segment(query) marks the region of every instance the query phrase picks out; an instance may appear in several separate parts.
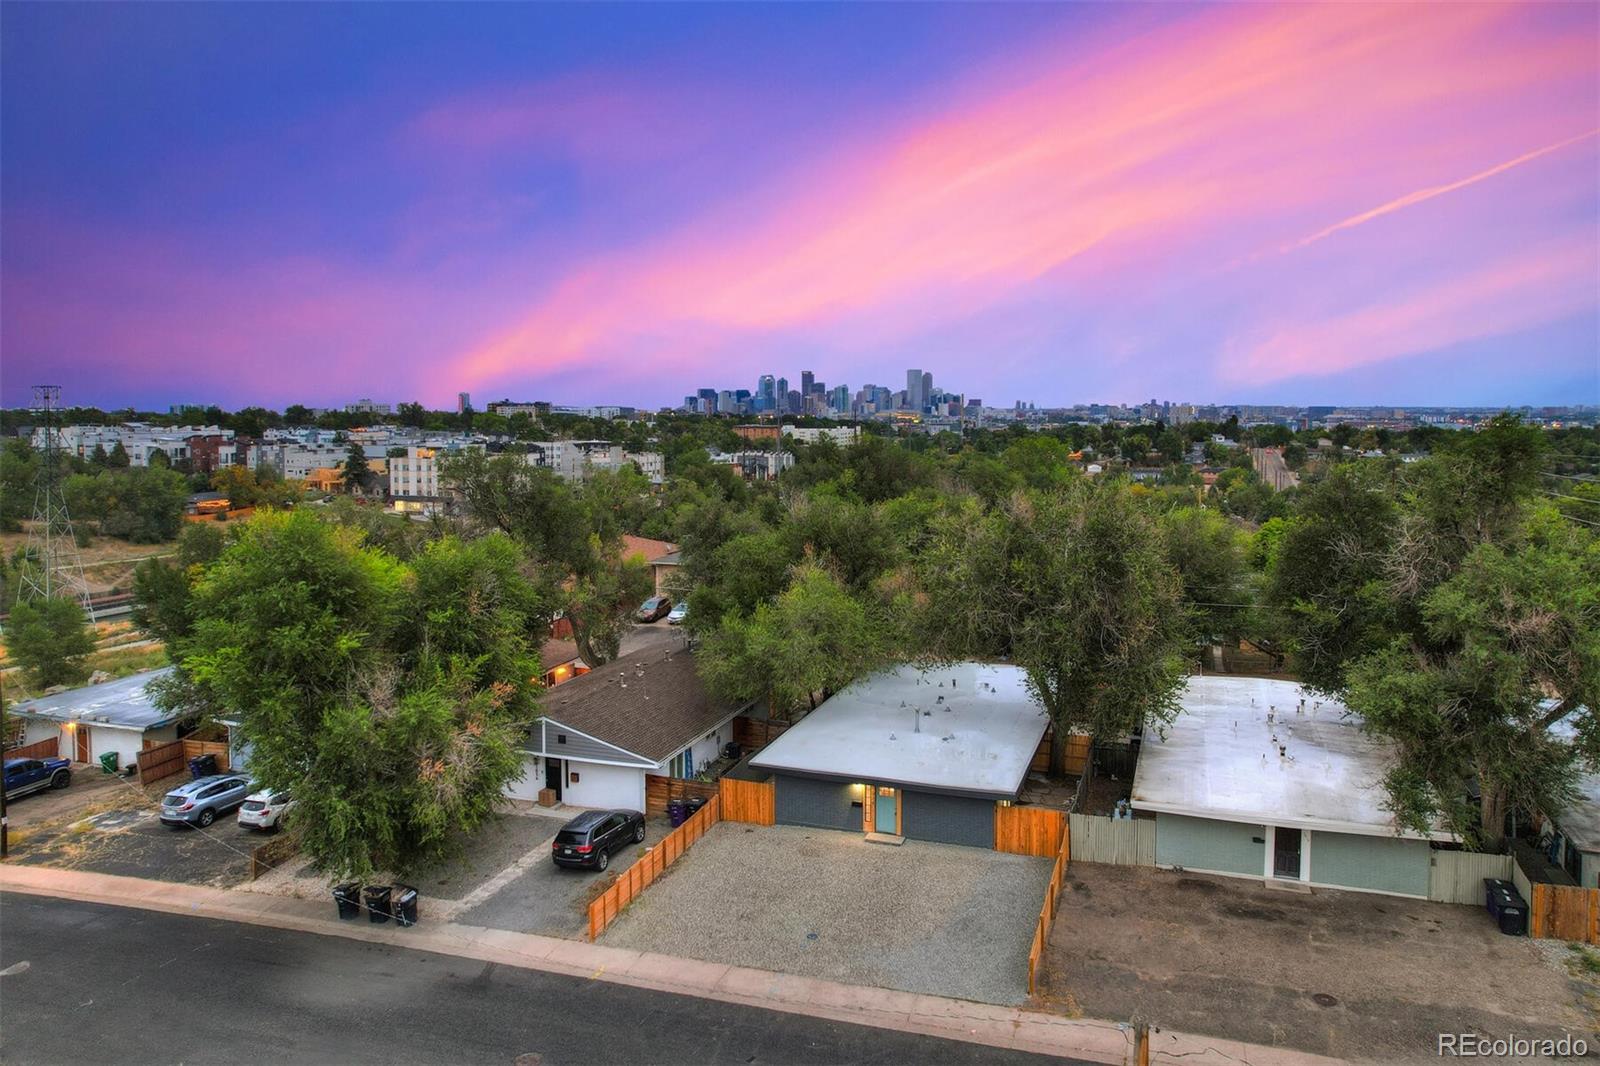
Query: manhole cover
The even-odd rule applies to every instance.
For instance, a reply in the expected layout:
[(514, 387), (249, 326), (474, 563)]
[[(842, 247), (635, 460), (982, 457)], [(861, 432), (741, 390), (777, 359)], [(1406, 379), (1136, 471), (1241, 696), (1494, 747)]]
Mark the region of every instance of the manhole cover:
[(1311, 997), (1314, 1003), (1324, 1008), (1336, 1006), (1339, 1002), (1336, 997), (1326, 993), (1317, 993)]

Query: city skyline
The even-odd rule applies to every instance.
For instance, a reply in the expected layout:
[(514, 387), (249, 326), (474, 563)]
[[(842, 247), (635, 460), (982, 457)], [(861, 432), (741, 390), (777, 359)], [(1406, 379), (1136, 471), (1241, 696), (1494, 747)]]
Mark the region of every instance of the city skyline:
[(667, 407), (704, 385), (749, 388), (777, 366), (812, 369), (820, 380), (901, 388), (909, 366), (998, 407), (1022, 397), (1042, 407), (1171, 396), (1195, 403), (1438, 406), (1556, 405), (1600, 400), (1596, 9), (1584, 6), (811, 8), (282, 8), (36, 5), (8, 9), (0, 100), (4, 405), (25, 406), (31, 382), (61, 381), (71, 403), (147, 406), (196, 397), (228, 407), (345, 401), (360, 395), (451, 408), (459, 393)]

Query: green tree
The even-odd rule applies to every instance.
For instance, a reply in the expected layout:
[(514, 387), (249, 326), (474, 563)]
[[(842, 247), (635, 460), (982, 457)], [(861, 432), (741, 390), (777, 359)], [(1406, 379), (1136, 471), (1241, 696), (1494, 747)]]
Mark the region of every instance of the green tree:
[(31, 684), (36, 688), (81, 682), (87, 673), (83, 660), (94, 651), (95, 643), (82, 608), (77, 602), (58, 597), (20, 601), (13, 607), (7, 627), (6, 640), (9, 656), (21, 666)]
[(34, 503), (34, 488), (38, 467), (38, 459), (27, 440), (10, 436), (0, 443), (0, 529), (13, 532), (21, 529), (21, 522), (30, 516)]
[(1067, 734), (1080, 731), (1107, 738), (1123, 737), (1140, 725), (1158, 728), (1176, 714), (1188, 637), (1179, 576), (1166, 556), (1161, 529), (1122, 483), (1078, 483), (1054, 492), (1019, 495), (993, 513), (971, 506), (944, 520), (934, 544), (922, 559), (921, 585), (926, 597), (923, 646), (943, 658), (1006, 658), (1025, 669), (1030, 686), (1055, 726), (1051, 754), (1052, 771), (1063, 773)]
[(103, 474), (96, 477), (101, 489), (100, 530), (103, 534), (139, 543), (158, 543), (176, 538), (184, 523), (183, 516), (189, 489), (187, 478), (175, 471), (153, 466)]
[(216, 525), (209, 523), (189, 523), (181, 533), (175, 559), (150, 558), (138, 563), (133, 572), (133, 602), (131, 617), (136, 626), (170, 646), (188, 635), (192, 625), (191, 590), (205, 568), (220, 556), (225, 544), (224, 532)]
[(126, 469), (131, 465), (131, 459), (122, 443), (119, 439), (114, 444), (107, 457), (107, 467), (115, 469), (119, 468)]
[(364, 447), (358, 442), (351, 442), (343, 466), (342, 478), (348, 491), (352, 493), (365, 492), (375, 479), (368, 462)]
[(710, 690), (721, 698), (734, 702), (763, 700), (772, 714), (786, 718), (891, 660), (898, 642), (884, 612), (872, 610), (822, 567), (808, 563), (798, 569), (790, 586), (773, 602), (760, 604), (750, 616), (731, 616), (707, 638), (697, 657), (697, 668)]
[(467, 543), (449, 537), (432, 544), (410, 567), (360, 543), (359, 533), (322, 522), (306, 511), (261, 513), (248, 523), (194, 586), (194, 626), (176, 656), (193, 698), (229, 709), (252, 748), (252, 772), (262, 786), (293, 791), (298, 805), (290, 829), (300, 834), (302, 847), (330, 878), (368, 877), (379, 871), (408, 872), (444, 853), (456, 832), (470, 832), (490, 816), (504, 786), (519, 770), (517, 744), (535, 713), (537, 657), (529, 645), (530, 613), (538, 613), (538, 597), (517, 570), (518, 553), (498, 535)]
[(634, 612), (653, 590), (652, 572), (648, 562), (635, 556), (624, 557), (614, 544), (608, 548), (595, 535), (591, 539), (593, 562), (571, 580), (566, 588), (565, 615), (573, 627), (573, 638), (584, 661), (593, 667), (611, 661), (619, 654), (622, 639), (634, 623)]
[(1180, 507), (1162, 517), (1168, 554), (1180, 577), (1185, 604), (1196, 636), (1205, 644), (1238, 639), (1247, 630), (1251, 609), (1250, 572), (1246, 557), (1247, 539), (1243, 531), (1216, 511), (1192, 507)]

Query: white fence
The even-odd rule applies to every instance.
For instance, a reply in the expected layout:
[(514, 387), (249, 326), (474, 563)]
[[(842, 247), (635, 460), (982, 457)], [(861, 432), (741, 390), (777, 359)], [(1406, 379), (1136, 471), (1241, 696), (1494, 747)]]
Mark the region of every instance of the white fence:
[(1156, 821), (1148, 819), (1116, 819), (1074, 813), (1070, 815), (1070, 855), (1073, 862), (1081, 862), (1153, 866), (1155, 862)]
[(1433, 851), (1429, 899), (1438, 902), (1474, 905), (1482, 905), (1484, 900), (1483, 878), (1511, 880), (1517, 871), (1512, 856), (1462, 851)]

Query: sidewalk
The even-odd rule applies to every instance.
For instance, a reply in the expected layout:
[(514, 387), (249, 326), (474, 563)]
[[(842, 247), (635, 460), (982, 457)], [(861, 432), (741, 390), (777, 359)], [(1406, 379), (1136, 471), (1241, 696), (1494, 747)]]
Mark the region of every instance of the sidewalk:
[[(1133, 1062), (1133, 1031), (1106, 1021), (1063, 1018), (1053, 1014), (833, 982), (572, 941), (450, 923), (423, 924), (412, 928), (339, 921), (331, 903), (67, 870), (0, 865), (0, 890), (195, 916), (354, 939), (850, 1023), (1112, 1064)], [(1219, 1066), (1244, 1062), (1261, 1066), (1317, 1066), (1337, 1061), (1298, 1052), (1162, 1031), (1151, 1033), (1151, 1061)]]

